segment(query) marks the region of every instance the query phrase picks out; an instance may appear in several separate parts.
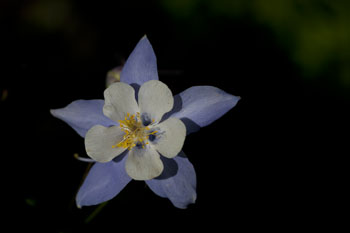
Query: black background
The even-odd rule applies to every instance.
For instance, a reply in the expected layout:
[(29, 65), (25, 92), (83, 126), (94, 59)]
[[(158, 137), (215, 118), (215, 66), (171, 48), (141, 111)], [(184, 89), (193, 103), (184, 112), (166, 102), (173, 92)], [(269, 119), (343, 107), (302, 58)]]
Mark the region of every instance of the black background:
[[(149, 231), (214, 227), (218, 232), (228, 228), (233, 230), (272, 229), (298, 229), (303, 224), (324, 226), (330, 222), (321, 220), (328, 208), (336, 205), (327, 198), (341, 188), (337, 185), (345, 170), (337, 167), (348, 154), (341, 149), (348, 142), (347, 128), (349, 101), (348, 89), (334, 86), (325, 78), (307, 79), (281, 46), (270, 29), (257, 23), (247, 15), (232, 17), (209, 14), (210, 10), (199, 4), (197, 13), (201, 16), (188, 19), (172, 17), (157, 1), (141, 2), (134, 1), (93, 3), (78, 1), (49, 1), (52, 5), (36, 1), (1, 1), (0, 73), (1, 91), (8, 93), (0, 103), (1, 118), (2, 198), (5, 221), (13, 228), (21, 227), (38, 232), (117, 232), (123, 229)], [(197, 171), (197, 203), (184, 210), (177, 209), (167, 200), (157, 196), (142, 182), (133, 181), (89, 223), (83, 223), (96, 207), (85, 207), (80, 210), (75, 207), (74, 197), (88, 164), (75, 160), (73, 153), (85, 156), (83, 139), (66, 124), (50, 115), (49, 110), (63, 107), (76, 99), (102, 99), (107, 71), (120, 64), (126, 59), (141, 37), (146, 33), (156, 53), (160, 79), (176, 94), (194, 85), (213, 85), (241, 98), (236, 107), (214, 123), (187, 137), (183, 149)]]

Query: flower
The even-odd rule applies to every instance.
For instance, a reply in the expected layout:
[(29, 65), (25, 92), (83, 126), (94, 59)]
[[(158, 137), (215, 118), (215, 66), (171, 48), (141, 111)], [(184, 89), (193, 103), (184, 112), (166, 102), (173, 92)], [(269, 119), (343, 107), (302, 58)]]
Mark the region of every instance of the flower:
[(138, 92), (138, 101), (136, 101), (134, 88), (127, 83), (119, 82), (113, 84), (104, 91), (105, 102), (103, 109), (104, 115), (114, 121), (115, 125), (108, 127), (101, 125), (95, 125), (85, 134), (85, 145), (87, 154), (93, 159), (98, 162), (108, 162), (128, 149), (127, 158), (125, 165), (126, 173), (135, 180), (149, 180), (158, 177), (164, 169), (163, 164), (160, 158), (160, 154), (170, 159), (174, 157), (180, 152), (184, 142), (186, 134), (186, 128), (184, 124), (180, 119), (171, 117), (161, 122), (161, 120), (164, 114), (172, 109), (174, 100), (171, 92), (165, 84), (157, 80), (151, 80), (143, 83)]
[(210, 86), (194, 86), (173, 97), (168, 87), (158, 79), (156, 56), (148, 39), (145, 35), (139, 42), (127, 60), (120, 74), (120, 82), (111, 84), (104, 92), (104, 100), (80, 100), (74, 101), (64, 108), (51, 110), (52, 115), (66, 122), (81, 136), (85, 138), (85, 146), (87, 154), (96, 162), (91, 168), (76, 197), (77, 207), (95, 205), (109, 200), (116, 196), (131, 180), (144, 180), (150, 189), (159, 196), (169, 199), (177, 208), (185, 208), (196, 200), (196, 174), (193, 166), (182, 150), (186, 135), (212, 123), (236, 105), (240, 98), (227, 93), (218, 88)]

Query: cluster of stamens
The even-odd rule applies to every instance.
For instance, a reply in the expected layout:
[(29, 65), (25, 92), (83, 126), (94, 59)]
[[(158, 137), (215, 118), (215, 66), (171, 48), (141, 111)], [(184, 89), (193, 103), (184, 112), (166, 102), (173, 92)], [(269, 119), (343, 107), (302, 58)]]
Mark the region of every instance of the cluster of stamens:
[(135, 117), (135, 114), (131, 115), (128, 112), (124, 119), (125, 120), (119, 120), (120, 128), (125, 134), (122, 141), (112, 146), (112, 148), (119, 147), (126, 148), (129, 150), (137, 145), (143, 146), (141, 147), (144, 148), (146, 147), (144, 146), (150, 143), (148, 141), (149, 135), (154, 135), (159, 131), (151, 131), (150, 125), (154, 123), (154, 118), (152, 121), (148, 126), (144, 126), (141, 120), (140, 114), (141, 113), (137, 112)]

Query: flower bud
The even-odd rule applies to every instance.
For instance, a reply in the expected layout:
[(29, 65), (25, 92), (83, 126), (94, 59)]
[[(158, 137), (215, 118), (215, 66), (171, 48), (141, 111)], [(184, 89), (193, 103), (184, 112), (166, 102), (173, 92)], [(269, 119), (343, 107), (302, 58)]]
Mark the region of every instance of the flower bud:
[(116, 82), (120, 82), (120, 76), (123, 66), (118, 66), (112, 69), (113, 70), (108, 71), (106, 78), (106, 87), (108, 87), (112, 84)]

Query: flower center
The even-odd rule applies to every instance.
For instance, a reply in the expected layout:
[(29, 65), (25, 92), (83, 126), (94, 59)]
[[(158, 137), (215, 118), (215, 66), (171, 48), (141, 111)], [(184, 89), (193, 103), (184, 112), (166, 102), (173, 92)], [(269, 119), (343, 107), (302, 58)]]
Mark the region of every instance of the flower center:
[[(150, 125), (146, 126), (143, 125), (141, 119), (140, 114), (141, 113), (137, 112), (135, 117), (135, 114), (131, 115), (128, 112), (124, 119), (125, 120), (119, 120), (121, 130), (126, 134), (123, 136), (123, 140), (115, 145), (112, 146), (112, 148), (119, 147), (126, 148), (129, 150), (137, 145), (142, 147), (143, 149), (148, 143), (149, 135), (154, 135), (159, 131), (151, 131), (150, 127), (148, 126)], [(155, 122), (152, 120), (151, 124)]]

